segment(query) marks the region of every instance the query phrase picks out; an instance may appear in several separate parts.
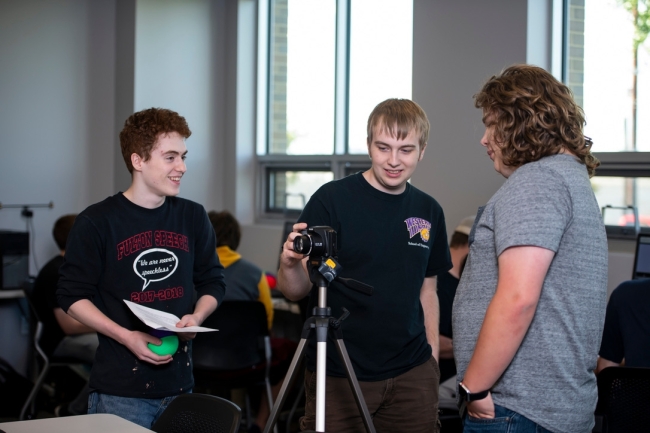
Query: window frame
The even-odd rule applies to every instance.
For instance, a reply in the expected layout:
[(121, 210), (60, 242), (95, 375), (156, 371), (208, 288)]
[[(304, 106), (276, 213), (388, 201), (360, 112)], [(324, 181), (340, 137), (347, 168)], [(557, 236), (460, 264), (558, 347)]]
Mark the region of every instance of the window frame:
[(319, 171), (324, 169), (333, 173), (333, 179), (340, 179), (349, 174), (350, 169), (364, 170), (370, 168), (370, 161), (368, 155), (259, 155), (258, 164), (257, 207), (260, 212), (259, 218), (271, 220), (284, 220), (288, 218), (295, 219), (300, 215), (301, 211), (290, 209), (281, 212), (270, 208), (270, 172), (280, 170), (309, 171)]
[[(599, 160), (601, 164), (596, 170), (595, 177), (613, 177), (636, 178), (650, 178), (650, 152), (594, 152), (593, 155)], [(635, 227), (610, 225), (605, 225), (608, 238), (613, 239), (635, 240), (639, 233), (650, 234), (650, 227), (640, 227), (638, 234)]]
[[(596, 170), (595, 177), (615, 177), (638, 178), (650, 177), (650, 152), (621, 151), (623, 152), (593, 152), (593, 155), (600, 161), (600, 165)], [(562, 12), (561, 17), (562, 21), (561, 64), (561, 74), (562, 82), (569, 86), (570, 15), (571, 0), (562, 0)], [(636, 239), (637, 234), (634, 228), (619, 226), (606, 225), (606, 229), (608, 238), (627, 239), (633, 240)], [(640, 233), (650, 233), (650, 227), (642, 227)], [(584, 9), (585, 5), (583, 1), (581, 5)]]
[(350, 61), (350, 20), (351, 0), (334, 0), (336, 4), (335, 78), (334, 121), (334, 153), (324, 155), (299, 155), (269, 154), (270, 134), (269, 110), (270, 90), (270, 58), (272, 23), (271, 0), (258, 0), (258, 62), (257, 99), (256, 176), (257, 180), (256, 197), (256, 220), (261, 222), (266, 221), (271, 222), (299, 217), (300, 211), (288, 210), (281, 212), (270, 210), (271, 199), (269, 189), (271, 170), (288, 169), (299, 171), (310, 171), (327, 167), (333, 174), (333, 179), (338, 180), (349, 174), (351, 170), (367, 170), (371, 165), (368, 154), (350, 154), (347, 140), (348, 132)]

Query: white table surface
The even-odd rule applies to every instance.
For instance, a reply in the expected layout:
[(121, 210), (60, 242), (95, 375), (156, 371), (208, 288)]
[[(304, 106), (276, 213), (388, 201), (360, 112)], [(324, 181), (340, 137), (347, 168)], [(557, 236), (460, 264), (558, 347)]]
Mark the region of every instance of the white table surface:
[(21, 289), (17, 289), (15, 290), (0, 290), (0, 299), (16, 299), (25, 297), (24, 291)]
[(5, 423), (0, 423), (0, 430), (9, 433), (109, 433), (117, 432), (122, 433), (150, 433), (152, 431), (112, 414), (90, 414), (88, 415), (71, 416), (65, 417), (41, 419), (11, 422)]

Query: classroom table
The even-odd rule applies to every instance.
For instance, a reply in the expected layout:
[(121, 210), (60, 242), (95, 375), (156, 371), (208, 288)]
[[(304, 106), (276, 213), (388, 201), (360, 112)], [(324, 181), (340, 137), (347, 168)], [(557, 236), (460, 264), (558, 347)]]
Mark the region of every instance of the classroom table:
[(115, 415), (109, 414), (89, 414), (85, 415), (72, 416), (0, 423), (0, 431), (7, 433), (107, 433), (111, 433), (115, 432), (124, 433), (152, 433), (147, 429)]

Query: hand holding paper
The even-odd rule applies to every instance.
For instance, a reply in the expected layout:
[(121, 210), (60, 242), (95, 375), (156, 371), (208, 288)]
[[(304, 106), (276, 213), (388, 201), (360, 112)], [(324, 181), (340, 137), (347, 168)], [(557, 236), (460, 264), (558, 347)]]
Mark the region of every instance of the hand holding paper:
[(180, 320), (179, 318), (172, 314), (146, 307), (127, 300), (124, 301), (131, 311), (145, 324), (155, 329), (166, 330), (179, 333), (202, 332), (207, 332), (218, 331), (215, 329), (197, 326), (192, 326), (181, 328), (176, 327), (176, 325)]

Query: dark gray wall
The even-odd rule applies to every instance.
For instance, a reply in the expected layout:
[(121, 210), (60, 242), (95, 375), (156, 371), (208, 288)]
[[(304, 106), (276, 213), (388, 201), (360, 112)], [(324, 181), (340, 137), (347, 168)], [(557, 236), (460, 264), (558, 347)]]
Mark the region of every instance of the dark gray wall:
[(492, 163), (479, 141), (484, 132), (480, 110), (474, 108), (473, 97), (485, 80), (512, 63), (526, 63), (526, 26), (527, 6), (525, 1), (509, 0), (451, 2), (443, 0), (414, 0), (413, 97), (427, 112), (431, 125), (429, 144), (424, 159), (420, 164), (412, 180), (413, 184), (436, 198), (444, 208), (449, 232), (465, 216), (475, 214), (478, 206), (485, 204), (505, 179), (494, 171)]

